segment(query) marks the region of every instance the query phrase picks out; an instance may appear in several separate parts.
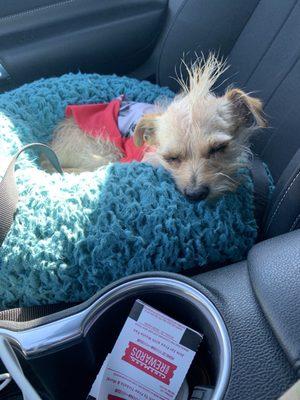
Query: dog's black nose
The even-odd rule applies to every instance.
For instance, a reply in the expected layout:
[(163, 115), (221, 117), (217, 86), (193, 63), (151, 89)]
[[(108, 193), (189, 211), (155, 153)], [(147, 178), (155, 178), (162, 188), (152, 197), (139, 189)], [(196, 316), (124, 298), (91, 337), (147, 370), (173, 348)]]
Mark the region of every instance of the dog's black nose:
[(196, 201), (204, 200), (208, 196), (210, 191), (209, 186), (205, 185), (201, 185), (200, 187), (194, 188), (189, 188), (189, 187), (185, 189), (185, 194), (187, 198), (191, 200)]

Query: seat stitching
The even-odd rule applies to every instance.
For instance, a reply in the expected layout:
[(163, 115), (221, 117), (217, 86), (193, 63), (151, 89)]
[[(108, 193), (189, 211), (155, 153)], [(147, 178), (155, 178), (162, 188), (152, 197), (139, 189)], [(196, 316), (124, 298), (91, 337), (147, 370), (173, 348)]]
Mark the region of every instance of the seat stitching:
[(281, 199), (278, 204), (275, 210), (270, 219), (270, 221), (267, 227), (266, 231), (267, 233), (269, 229), (274, 219), (274, 218), (278, 211), (280, 207), (283, 202), (289, 191), (292, 187), (294, 184), (296, 180), (300, 175), (300, 169), (286, 190), (284, 194), (281, 198)]
[(160, 79), (160, 68), (162, 56), (168, 39), (171, 31), (176, 23), (179, 16), (185, 7), (189, 0), (185, 0), (177, 10), (172, 23), (170, 25), (166, 32), (165, 37), (161, 46), (158, 60), (156, 70), (157, 79), (157, 83), (160, 84), (161, 80)]
[[(245, 84), (246, 85), (249, 81), (261, 63), (263, 59), (281, 31), (283, 27), (286, 23), (290, 16), (294, 10), (298, 2), (298, 0), (296, 0), (290, 10), (288, 14), (280, 26), (279, 30), (278, 30), (270, 43), (260, 59), (259, 60), (256, 66), (247, 80)], [(264, 103), (264, 107), (265, 109), (267, 105), (270, 101), (277, 90), (281, 85), (292, 70), (297, 62), (299, 58), (296, 59), (296, 60), (289, 69), (285, 75), (272, 92), (269, 97)], [(271, 132), (267, 141), (261, 152), (261, 157), (263, 157), (265, 153), (265, 152), (274, 136), (275, 132)]]
[[(271, 100), (274, 95), (279, 88), (285, 80), (287, 77), (297, 64), (299, 60), (300, 57), (297, 57), (295, 61), (290, 67), (284, 76), (280, 81), (276, 87), (274, 88), (272, 92), (268, 98), (265, 102), (264, 107), (266, 110), (266, 107)], [(272, 141), (275, 134), (275, 131), (273, 131), (270, 135), (266, 143), (261, 152), (261, 156), (263, 157), (271, 141)], [(296, 5), (298, 2), (298, 0), (297, 0), (288, 16), (289, 17), (291, 13), (294, 9)]]
[(66, 0), (58, 3), (50, 4), (46, 6), (42, 6), (38, 7), (25, 11), (5, 16), (0, 18), (0, 21), (10, 20), (13, 19), (30, 14), (33, 14), (43, 10), (48, 10), (48, 9), (60, 7), (71, 3), (79, 0)]
[(244, 31), (245, 28), (248, 23), (252, 17), (254, 13), (261, 1), (262, 0), (258, 0), (255, 6), (248, 17), (245, 23), (244, 24), (244, 25), (239, 33), (238, 37), (236, 38), (232, 47), (230, 51), (230, 53), (238, 41), (240, 37)]
[[(172, 23), (169, 27), (165, 35), (165, 37), (161, 46), (159, 57), (157, 64), (156, 72), (157, 78), (157, 84), (161, 84), (160, 74), (160, 70), (161, 60), (163, 55), (167, 40), (179, 16), (185, 7), (189, 0), (185, 0), (182, 4), (177, 11), (175, 15)], [(254, 7), (247, 19), (237, 38), (235, 40), (230, 52), (238, 40), (242, 33), (245, 27), (254, 13), (259, 4), (261, 0), (258, 0), (256, 5)]]
[[(267, 99), (264, 107), (266, 108), (267, 105), (270, 101), (276, 92), (282, 84), (287, 77), (292, 71), (297, 64), (300, 58), (300, 56), (298, 56), (294, 63), (291, 66), (282, 79), (270, 95), (268, 99)], [(273, 131), (264, 147), (261, 152), (261, 156), (263, 157), (265, 153), (268, 146), (273, 138), (274, 137), (275, 131)]]
[(266, 54), (269, 50), (279, 34), (293, 11), (295, 7), (298, 2), (298, 0), (296, 0), (290, 10), (288, 14), (281, 24), (278, 30), (273, 37), (271, 41), (259, 59), (255, 67), (251, 73), (247, 80), (244, 84), (246, 86), (249, 81), (252, 77), (258, 68)]
[(295, 219), (289, 231), (291, 231), (289, 232), (293, 231), (297, 224), (300, 219), (300, 212), (297, 217)]

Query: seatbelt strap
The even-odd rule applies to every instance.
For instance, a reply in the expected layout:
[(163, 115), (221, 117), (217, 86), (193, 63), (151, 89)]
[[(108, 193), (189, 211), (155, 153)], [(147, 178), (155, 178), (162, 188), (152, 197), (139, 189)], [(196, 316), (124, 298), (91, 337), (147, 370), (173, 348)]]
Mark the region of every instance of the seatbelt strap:
[(3, 242), (13, 222), (15, 211), (16, 213), (18, 198), (18, 191), (16, 183), (15, 174), (15, 165), (17, 160), (21, 153), (30, 149), (37, 150), (45, 155), (53, 166), (58, 172), (62, 174), (63, 172), (56, 154), (50, 147), (44, 144), (40, 143), (32, 143), (21, 148), (15, 156), (11, 160), (7, 168), (4, 176), (0, 184), (0, 247)]

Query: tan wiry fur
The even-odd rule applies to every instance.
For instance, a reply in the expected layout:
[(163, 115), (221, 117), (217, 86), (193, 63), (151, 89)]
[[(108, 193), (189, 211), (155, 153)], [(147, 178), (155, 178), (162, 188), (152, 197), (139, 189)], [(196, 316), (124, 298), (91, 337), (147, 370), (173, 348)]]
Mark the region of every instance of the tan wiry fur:
[[(59, 123), (54, 132), (51, 144), (52, 149), (56, 152), (62, 167), (65, 172), (80, 173), (86, 171), (92, 171), (111, 162), (117, 162), (121, 157), (121, 155), (117, 148), (109, 141), (94, 138), (84, 133), (77, 125), (72, 117), (65, 119)], [(51, 168), (47, 160), (43, 158), (41, 163), (44, 168), (51, 170)]]
[[(250, 135), (259, 127), (265, 127), (265, 122), (262, 115), (262, 104), (259, 99), (253, 98), (247, 95), (243, 91), (236, 89), (228, 90), (223, 97), (217, 97), (211, 92), (211, 88), (226, 67), (211, 54), (206, 62), (200, 61), (188, 69), (189, 80), (187, 84), (181, 81), (182, 91), (162, 113), (150, 118), (144, 117), (138, 125), (135, 133), (137, 137), (141, 137), (141, 128), (146, 134), (145, 140), (151, 144), (155, 144), (157, 151), (147, 155), (147, 160), (152, 163), (162, 165), (170, 171), (180, 191), (186, 194), (193, 193), (197, 198), (197, 194), (205, 185), (208, 189), (210, 197), (217, 196), (227, 191), (234, 191), (238, 184), (237, 172), (242, 162), (250, 152), (248, 140)], [(224, 150), (212, 152), (219, 147)]]
[[(180, 79), (182, 90), (169, 105), (162, 108), (157, 114), (145, 115), (136, 126), (134, 137), (136, 145), (141, 145), (145, 142), (155, 147), (155, 151), (146, 154), (143, 161), (156, 165), (161, 165), (171, 173), (179, 190), (193, 199), (218, 196), (227, 191), (234, 191), (238, 184), (237, 171), (250, 152), (248, 143), (249, 137), (257, 128), (266, 126), (262, 111), (262, 104), (260, 100), (249, 96), (239, 89), (229, 89), (223, 96), (217, 97), (211, 91), (212, 87), (226, 68), (223, 62), (218, 61), (215, 56), (210, 55), (207, 60), (198, 60), (187, 70), (189, 79), (187, 83)], [(95, 169), (110, 162), (118, 161), (122, 155), (109, 141), (97, 140), (83, 133), (71, 117), (61, 122), (56, 129), (51, 146), (57, 153), (63, 168), (70, 172), (78, 172)], [(205, 194), (202, 193), (205, 186)]]

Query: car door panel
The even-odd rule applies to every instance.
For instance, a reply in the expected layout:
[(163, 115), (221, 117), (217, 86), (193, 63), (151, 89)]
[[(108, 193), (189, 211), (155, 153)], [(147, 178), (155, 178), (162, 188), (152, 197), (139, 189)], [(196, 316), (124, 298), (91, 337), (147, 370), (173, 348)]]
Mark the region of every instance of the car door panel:
[[(13, 1), (11, 5), (6, 5), (5, 0), (1, 0), (4, 6), (0, 12), (0, 62), (7, 72), (9, 79), (0, 79), (0, 86), (2, 90), (28, 82), (40, 77), (52, 76), (72, 71), (111, 73), (128, 73), (143, 63), (149, 55), (162, 28), (166, 12), (167, 0), (68, 0), (63, 2), (39, 0), (24, 2)], [(17, 10), (16, 2), (21, 6)], [(27, 5), (26, 10), (23, 3)]]

